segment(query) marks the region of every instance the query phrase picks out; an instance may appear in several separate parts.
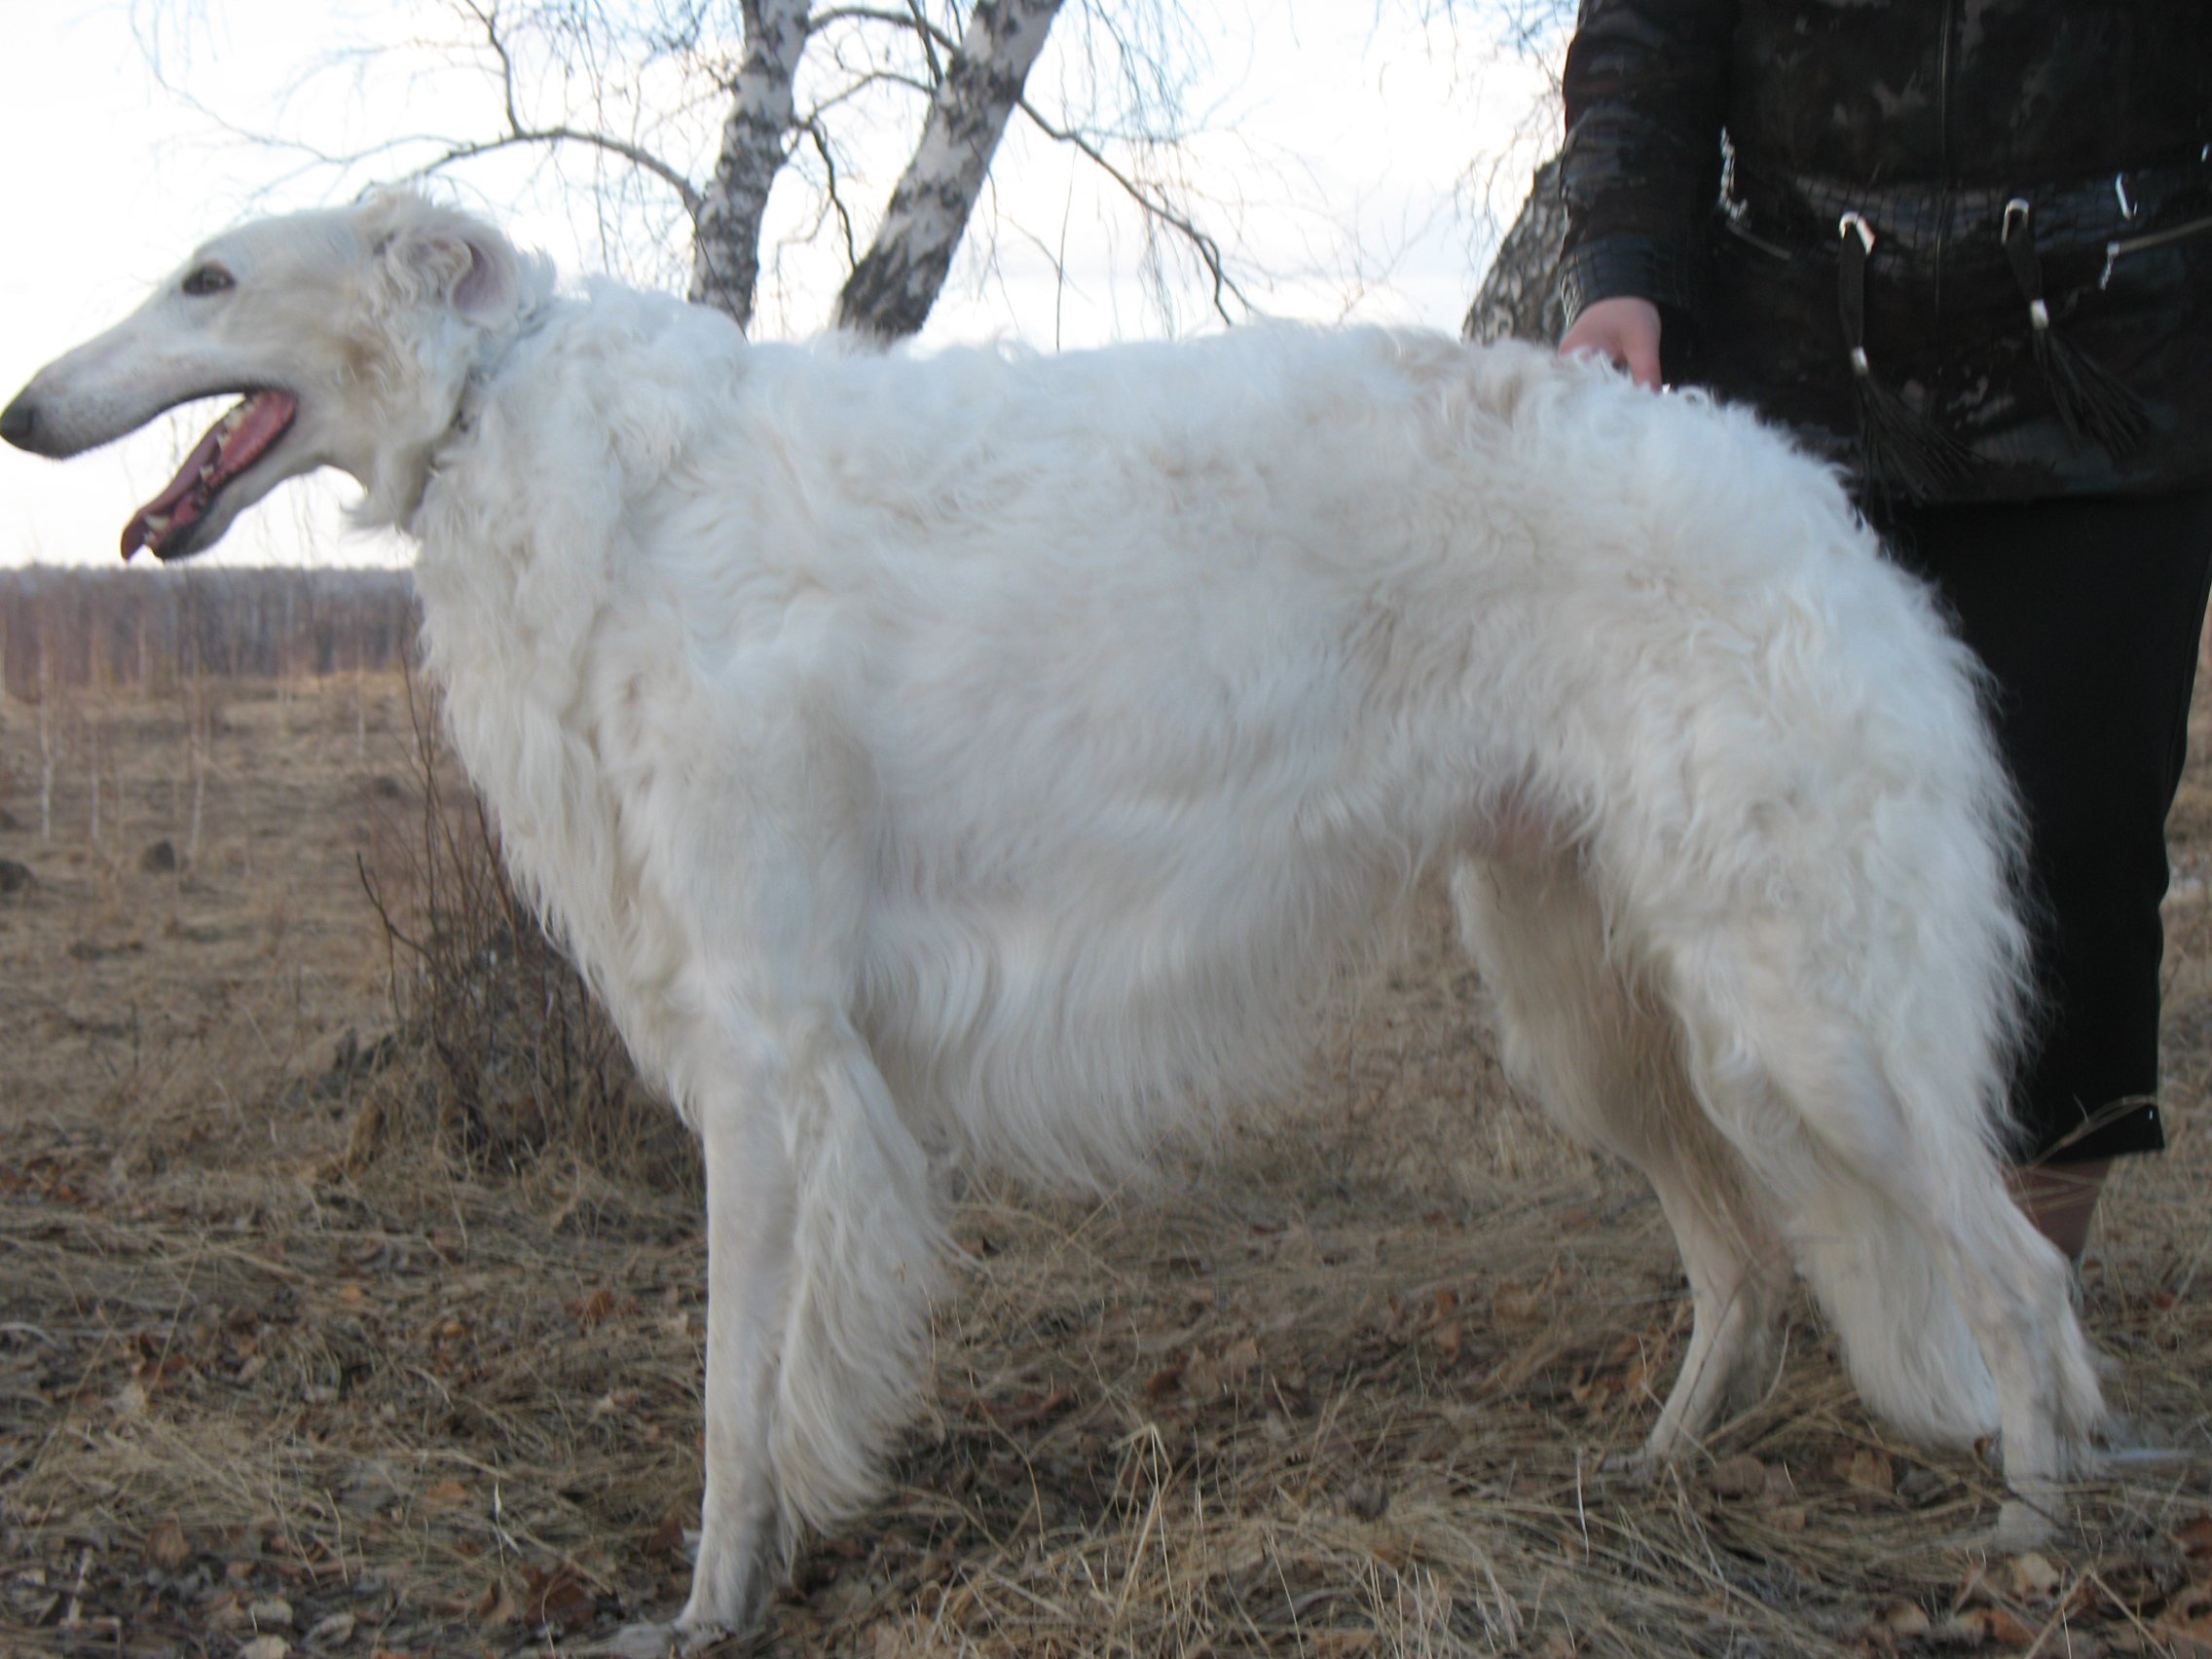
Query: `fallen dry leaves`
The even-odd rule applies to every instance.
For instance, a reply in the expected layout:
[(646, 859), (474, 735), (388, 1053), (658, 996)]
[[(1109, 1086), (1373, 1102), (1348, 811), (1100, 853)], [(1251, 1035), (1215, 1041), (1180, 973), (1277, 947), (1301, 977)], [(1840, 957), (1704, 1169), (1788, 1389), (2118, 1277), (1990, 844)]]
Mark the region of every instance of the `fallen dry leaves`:
[[(1639, 1185), (1548, 1136), (1503, 1085), (1483, 1039), (1479, 1001), (1438, 910), (1417, 917), (1415, 955), (1350, 986), (1301, 1116), (1271, 1131), (1231, 1131), (1187, 1192), (1070, 1202), (977, 1182), (955, 1223), (971, 1261), (936, 1326), (928, 1408), (892, 1461), (885, 1496), (835, 1537), (804, 1547), (763, 1650), (832, 1659), (1359, 1655), (1622, 1659), (1973, 1653), (2212, 1659), (2212, 1529), (2200, 1462), (2084, 1488), (2081, 1529), (2031, 1554), (1986, 1560), (1970, 1544), (2001, 1494), (1985, 1461), (1902, 1451), (1861, 1412), (1801, 1308), (1776, 1392), (1679, 1469), (1623, 1472), (1687, 1339), (1686, 1303), (1660, 1219)], [(0, 1075), (14, 1138), (0, 1165), (0, 1250), (28, 1266), (0, 1287), (0, 1652), (421, 1659), (567, 1653), (681, 1603), (698, 1500), (701, 1301), (696, 1195), (585, 1152), (495, 1167), (441, 1136), (466, 1114), (376, 1038), (390, 1010), (382, 950), (361, 951), (351, 858), (296, 827), (354, 822), (370, 781), (354, 764), (353, 712), (302, 694), (235, 708), (233, 826), (212, 820), (197, 865), (153, 883), (130, 856), (70, 864), (0, 826), (0, 854), (50, 866), (0, 908), (0, 996), (32, 1032)], [(2155, 1426), (2195, 1421), (2212, 1363), (2212, 1310), (2194, 1271), (2212, 1152), (2192, 1132), (2159, 1166), (2122, 1172), (2083, 1294), (2093, 1329), (2119, 1352), (2121, 1403)], [(2212, 903), (2174, 913), (2172, 1100), (2186, 1124), (2212, 1088)], [(103, 752), (145, 763), (125, 793), (150, 840), (175, 733), (152, 711)], [(2200, 878), (2212, 841), (2212, 793), (2199, 758), (2175, 822), (2184, 876)], [(0, 795), (21, 754), (19, 728), (0, 720)]]

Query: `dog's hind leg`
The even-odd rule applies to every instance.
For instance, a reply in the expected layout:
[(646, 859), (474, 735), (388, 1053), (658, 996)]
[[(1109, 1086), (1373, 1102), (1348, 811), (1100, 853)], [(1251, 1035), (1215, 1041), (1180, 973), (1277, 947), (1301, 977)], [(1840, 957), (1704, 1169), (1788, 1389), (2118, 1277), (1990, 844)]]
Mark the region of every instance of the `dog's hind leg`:
[(1781, 1305), (1793, 1275), (1789, 1258), (1749, 1171), (1698, 1107), (1683, 1071), (1677, 1034), (1618, 964), (1607, 957), (1602, 913), (1571, 853), (1458, 867), (1452, 884), (1464, 942), (1489, 983), (1503, 1030), (1506, 1064), (1567, 1129), (1635, 1163), (1651, 1181), (1677, 1240), (1692, 1294), (1693, 1329), (1679, 1373), (1644, 1446), (1646, 1456), (1667, 1457), (1691, 1449), (1714, 1422), (1753, 1405), (1774, 1380)]
[(1641, 1164), (1658, 1196), (1682, 1256), (1693, 1298), (1693, 1329), (1678, 1374), (1646, 1441), (1645, 1456), (1660, 1459), (1691, 1450), (1710, 1427), (1751, 1409), (1774, 1384), (1778, 1364), (1781, 1310), (1793, 1277), (1792, 1258), (1745, 1186), (1748, 1178), (1727, 1147), (1699, 1123), (1676, 1152), (1654, 1147)]

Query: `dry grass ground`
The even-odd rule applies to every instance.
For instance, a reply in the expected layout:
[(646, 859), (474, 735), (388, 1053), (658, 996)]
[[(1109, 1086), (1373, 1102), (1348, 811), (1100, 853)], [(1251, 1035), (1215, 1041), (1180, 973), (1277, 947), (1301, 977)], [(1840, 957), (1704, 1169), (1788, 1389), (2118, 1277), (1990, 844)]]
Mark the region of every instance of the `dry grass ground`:
[[(1680, 1282), (1657, 1209), (1634, 1180), (1555, 1140), (1499, 1080), (1474, 987), (1431, 908), (1407, 958), (1347, 987), (1304, 1099), (1178, 1167), (1160, 1192), (1080, 1205), (979, 1185), (956, 1229), (972, 1264), (938, 1323), (935, 1386), (877, 1508), (805, 1553), (757, 1651), (857, 1656), (1613, 1654), (2212, 1653), (2208, 1082), (2212, 1082), (2212, 773), (2194, 769), (2177, 817), (2168, 1026), (2171, 1155), (2122, 1171), (2083, 1282), (2122, 1406), (2175, 1455), (2081, 1493), (2078, 1530), (2038, 1557), (1989, 1560), (1971, 1543), (1996, 1502), (1986, 1468), (1900, 1446), (1862, 1414), (1802, 1310), (1774, 1395), (1689, 1464), (1636, 1482), (1602, 1467), (1641, 1436), (1686, 1335)], [(35, 715), (0, 707), (0, 853), (31, 875), (0, 909), (0, 1653), (499, 1655), (583, 1651), (624, 1620), (673, 1609), (696, 1498), (703, 1264), (689, 1152), (664, 1117), (620, 1114), (595, 1144), (532, 1129), (561, 1105), (512, 1087), (495, 1103), (442, 1099), (443, 1081), (498, 1057), (376, 1046), (394, 1021), (387, 949), (354, 860), (398, 895), (420, 802), (399, 685), (225, 689), (194, 747), (189, 708), (151, 699), (75, 705), (43, 839)], [(194, 754), (205, 774), (198, 850), (179, 870), (142, 867), (151, 842), (187, 847)], [(92, 735), (103, 788), (100, 837), (89, 835)]]

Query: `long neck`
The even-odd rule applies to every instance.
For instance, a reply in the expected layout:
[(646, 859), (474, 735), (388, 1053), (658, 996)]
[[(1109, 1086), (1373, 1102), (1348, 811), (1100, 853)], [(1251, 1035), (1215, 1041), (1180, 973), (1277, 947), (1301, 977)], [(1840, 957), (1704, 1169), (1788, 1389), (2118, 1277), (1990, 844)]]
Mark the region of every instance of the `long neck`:
[(510, 320), (489, 327), (441, 316), (426, 339), (398, 342), (391, 350), (404, 360), (383, 379), (387, 387), (375, 427), (385, 436), (359, 468), (349, 467), (364, 486), (364, 498), (353, 512), (356, 522), (373, 527), (397, 527), (423, 540), (419, 524), (431, 481), (453, 452), (465, 443), (514, 357), (516, 346), (540, 326), (548, 301), (532, 302)]

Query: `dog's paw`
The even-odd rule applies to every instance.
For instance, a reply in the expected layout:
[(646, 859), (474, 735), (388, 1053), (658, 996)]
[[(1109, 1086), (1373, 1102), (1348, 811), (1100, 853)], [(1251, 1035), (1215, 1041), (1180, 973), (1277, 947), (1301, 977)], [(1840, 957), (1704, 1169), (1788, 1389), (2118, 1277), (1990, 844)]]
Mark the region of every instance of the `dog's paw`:
[(575, 1649), (591, 1659), (689, 1659), (748, 1634), (743, 1630), (704, 1621), (687, 1627), (681, 1618), (674, 1622), (648, 1622), (626, 1625), (603, 1643)]
[(655, 1622), (625, 1625), (611, 1638), (603, 1642), (576, 1650), (594, 1659), (668, 1659), (682, 1652), (680, 1636), (672, 1624)]
[(2039, 1547), (2048, 1541), (2058, 1529), (2046, 1499), (2039, 1502), (2014, 1495), (2001, 1504), (1997, 1521), (1984, 1542), (1984, 1546), (1992, 1555), (2009, 1555)]
[(1593, 1476), (1602, 1482), (1635, 1488), (1648, 1486), (1672, 1459), (1668, 1454), (1654, 1454), (1647, 1446), (1630, 1450), (1617, 1450), (1606, 1453), (1592, 1470)]
[(710, 1530), (700, 1538), (689, 1600), (673, 1626), (681, 1653), (694, 1653), (727, 1638), (752, 1634), (764, 1616), (773, 1582), (768, 1551), (743, 1538), (731, 1540), (728, 1532)]

